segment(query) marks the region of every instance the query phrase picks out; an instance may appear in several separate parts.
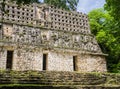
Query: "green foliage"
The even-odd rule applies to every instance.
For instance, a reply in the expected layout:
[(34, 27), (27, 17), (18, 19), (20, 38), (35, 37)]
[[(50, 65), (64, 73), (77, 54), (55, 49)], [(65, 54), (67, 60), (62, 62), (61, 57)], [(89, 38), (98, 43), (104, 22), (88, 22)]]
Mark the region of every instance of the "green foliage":
[(39, 3), (39, 0), (10, 0), (12, 1), (16, 1), (18, 5), (19, 4), (26, 4), (35, 3)]
[[(43, 2), (48, 4), (51, 5), (55, 6), (55, 7), (67, 10), (71, 10), (76, 11), (77, 9), (77, 7), (79, 0), (43, 0)], [(10, 0), (12, 1), (16, 1), (18, 5), (23, 4), (37, 3), (40, 3), (40, 0)], [(4, 1), (6, 0), (2, 0)]]
[(116, 35), (114, 36), (116, 36), (119, 43), (120, 45), (120, 35), (119, 37), (120, 33), (120, 28), (119, 30), (120, 26), (120, 15), (119, 17), (120, 13), (120, 1), (118, 0), (106, 0), (106, 4), (104, 5), (106, 10), (108, 11), (111, 16), (113, 16), (114, 20), (115, 20), (113, 26), (111, 27), (115, 29), (111, 32), (114, 34)]
[(67, 10), (76, 10), (77, 9), (77, 5), (79, 1), (80, 0), (44, 0), (44, 2), (50, 5), (57, 6), (55, 7), (61, 8)]
[[(118, 64), (110, 65), (114, 68), (114, 72), (117, 72), (115, 71), (120, 72), (120, 16), (119, 18), (120, 10), (120, 1), (118, 0), (106, 0), (105, 8), (109, 13), (110, 15), (114, 17), (114, 21), (112, 25), (110, 27), (112, 28), (111, 33), (112, 34), (113, 34), (116, 39), (116, 43), (112, 45), (114, 45), (114, 47), (112, 47), (112, 49), (113, 53), (116, 59), (117, 57), (119, 61)], [(115, 69), (116, 68), (118, 69)]]
[(96, 9), (98, 10), (94, 10), (89, 13), (90, 24), (91, 26), (92, 32), (95, 36), (97, 33), (98, 32), (102, 29), (103, 26), (102, 25), (103, 21), (105, 18), (104, 14), (103, 9)]
[(108, 69), (110, 72), (120, 72), (120, 39), (119, 41), (120, 36), (118, 35), (119, 33), (119, 28), (115, 26), (116, 22), (112, 16), (110, 16), (110, 14), (106, 11), (103, 9), (96, 9), (92, 11), (89, 14), (90, 24), (92, 33), (95, 35), (96, 35), (96, 37), (100, 46), (101, 46), (103, 52), (107, 54), (108, 54), (110, 55), (106, 57), (107, 61)]
[(115, 19), (116, 20), (118, 21), (118, 19), (120, 23), (120, 16), (119, 18), (120, 10), (120, 1), (118, 0), (106, 0), (105, 9), (109, 11), (109, 12)]
[[(75, 11), (77, 8), (77, 7), (79, 0), (43, 0), (43, 2), (48, 4), (51, 5), (56, 6), (54, 7), (61, 8), (67, 10), (71, 10)], [(40, 3), (40, 0), (10, 0), (12, 1), (16, 1), (18, 5), (19, 4), (23, 4), (36, 3)]]

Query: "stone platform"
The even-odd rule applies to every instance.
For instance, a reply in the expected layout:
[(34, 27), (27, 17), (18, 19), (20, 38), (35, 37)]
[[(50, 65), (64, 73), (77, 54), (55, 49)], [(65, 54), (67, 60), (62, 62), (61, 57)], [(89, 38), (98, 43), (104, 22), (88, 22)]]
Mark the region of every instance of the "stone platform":
[(25, 89), (23, 88), (28, 89), (26, 88), (31, 89), (120, 89), (120, 74), (102, 73), (89, 73), (71, 72), (66, 72), (58, 71), (60, 72), (50, 71), (26, 71), (22, 72), (14, 71), (1, 71), (0, 74), (0, 89)]

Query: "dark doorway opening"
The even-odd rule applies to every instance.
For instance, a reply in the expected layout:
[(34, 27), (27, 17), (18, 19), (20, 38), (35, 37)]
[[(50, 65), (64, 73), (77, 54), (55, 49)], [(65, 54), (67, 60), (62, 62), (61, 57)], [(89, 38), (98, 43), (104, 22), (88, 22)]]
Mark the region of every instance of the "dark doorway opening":
[(47, 59), (48, 55), (47, 54), (43, 54), (43, 70), (47, 70)]
[(13, 56), (13, 51), (7, 51), (7, 58), (6, 69), (12, 69)]
[(76, 71), (77, 71), (77, 56), (73, 56), (73, 70)]

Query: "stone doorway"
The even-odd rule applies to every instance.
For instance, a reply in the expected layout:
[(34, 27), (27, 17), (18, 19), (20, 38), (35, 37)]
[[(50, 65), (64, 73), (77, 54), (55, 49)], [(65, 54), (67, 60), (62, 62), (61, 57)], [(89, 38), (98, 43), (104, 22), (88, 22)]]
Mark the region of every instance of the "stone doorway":
[(12, 69), (13, 59), (13, 51), (8, 50), (7, 53), (7, 60), (6, 65), (6, 69), (10, 69), (11, 70)]
[(77, 56), (73, 56), (73, 70), (76, 71), (78, 70), (77, 63)]
[(48, 54), (43, 54), (43, 70), (47, 70), (47, 66)]

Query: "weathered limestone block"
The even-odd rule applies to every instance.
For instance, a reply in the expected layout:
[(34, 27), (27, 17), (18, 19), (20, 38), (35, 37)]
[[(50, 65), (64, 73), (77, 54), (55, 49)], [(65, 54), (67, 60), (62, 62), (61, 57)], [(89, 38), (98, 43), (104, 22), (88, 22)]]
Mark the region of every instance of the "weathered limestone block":
[(82, 54), (78, 56), (78, 70), (82, 72), (106, 72), (107, 71), (106, 68), (107, 70), (106, 65), (106, 61), (104, 56), (93, 55), (89, 55), (83, 54), (82, 56)]
[(3, 25), (3, 30), (4, 28), (3, 32), (4, 36), (9, 37), (11, 37), (13, 33), (13, 29), (11, 25)]
[[(26, 52), (26, 50), (20, 50), (20, 55), (16, 54), (14, 54), (14, 61), (15, 59), (13, 66), (15, 67), (12, 69), (17, 70), (23, 71), (26, 70), (42, 70), (42, 52), (34, 52), (33, 50)], [(16, 52), (17, 54), (19, 50), (16, 50)]]
[(49, 52), (48, 57), (48, 70), (55, 71), (73, 71), (73, 56), (68, 54), (61, 53), (57, 52)]
[(4, 48), (1, 47), (0, 50), (0, 70), (5, 70), (6, 68), (6, 57), (7, 53)]

